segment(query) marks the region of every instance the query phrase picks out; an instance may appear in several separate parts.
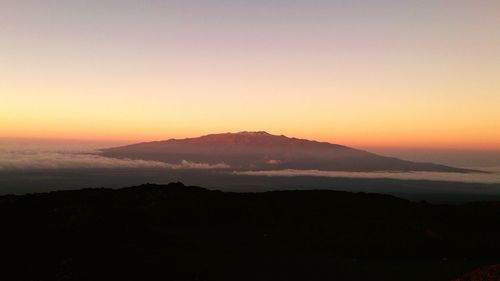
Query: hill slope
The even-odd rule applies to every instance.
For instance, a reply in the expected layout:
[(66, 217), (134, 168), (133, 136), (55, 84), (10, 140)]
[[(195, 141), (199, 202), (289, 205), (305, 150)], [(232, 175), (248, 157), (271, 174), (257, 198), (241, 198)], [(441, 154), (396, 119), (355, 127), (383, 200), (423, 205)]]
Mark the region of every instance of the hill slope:
[(214, 164), (225, 163), (233, 170), (270, 170), (293, 169), (349, 171), (421, 171), (454, 172), (464, 173), (474, 171), (430, 163), (418, 163), (390, 157), (386, 157), (336, 144), (287, 137), (282, 135), (274, 135), (264, 132), (240, 132), (208, 135), (196, 138), (172, 139), (164, 141), (148, 142), (113, 148), (103, 149), (100, 154), (108, 157), (152, 160), (170, 163), (179, 163), (185, 161)]
[(2, 265), (1, 276), (7, 280), (338, 280), (449, 280), (478, 266), (494, 262), (500, 258), (500, 226), (497, 222), (500, 218), (500, 206), (494, 203), (453, 206), (414, 203), (385, 195), (328, 191), (287, 191), (256, 193), (228, 193), (195, 187), (186, 187), (179, 183), (165, 186), (147, 185), (117, 190), (105, 189), (91, 189), (19, 196), (0, 196), (0, 219), (3, 228), (0, 233)]

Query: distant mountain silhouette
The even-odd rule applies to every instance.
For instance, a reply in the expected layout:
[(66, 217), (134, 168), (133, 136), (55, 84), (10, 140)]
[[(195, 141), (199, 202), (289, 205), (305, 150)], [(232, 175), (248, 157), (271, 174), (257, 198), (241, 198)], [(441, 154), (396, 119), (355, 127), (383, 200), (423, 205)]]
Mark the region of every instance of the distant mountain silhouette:
[(335, 171), (420, 171), (453, 172), (463, 173), (476, 171), (431, 163), (423, 163), (407, 161), (391, 157), (386, 157), (341, 145), (288, 137), (281, 135), (273, 135), (266, 132), (245, 132), (234, 133), (211, 134), (195, 138), (177, 139), (140, 143), (126, 146), (104, 149), (100, 152), (106, 157), (139, 159), (160, 161), (170, 163), (179, 163), (185, 161), (215, 164), (225, 163), (235, 170), (266, 170), (299, 169)]

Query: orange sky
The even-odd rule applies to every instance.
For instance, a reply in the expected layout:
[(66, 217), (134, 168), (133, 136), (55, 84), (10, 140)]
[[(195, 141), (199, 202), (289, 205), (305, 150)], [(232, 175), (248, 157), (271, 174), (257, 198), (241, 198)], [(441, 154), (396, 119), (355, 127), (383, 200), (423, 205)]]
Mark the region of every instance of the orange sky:
[(423, 1), (419, 4), (382, 1), (377, 5), (367, 4), (363, 6), (333, 1), (297, 1), (292, 4), (286, 1), (236, 1), (220, 6), (214, 5), (223, 2), (214, 0), (194, 6), (186, 1), (172, 1), (145, 5), (135, 1), (111, 1), (105, 5), (101, 1), (69, 2), (58, 6), (44, 5), (42, 1), (7, 1), (0, 3), (0, 25), (3, 29), (0, 46), (0, 137), (147, 140), (197, 136), (209, 133), (258, 130), (361, 147), (422, 147), (500, 149), (500, 5), (498, 1)]

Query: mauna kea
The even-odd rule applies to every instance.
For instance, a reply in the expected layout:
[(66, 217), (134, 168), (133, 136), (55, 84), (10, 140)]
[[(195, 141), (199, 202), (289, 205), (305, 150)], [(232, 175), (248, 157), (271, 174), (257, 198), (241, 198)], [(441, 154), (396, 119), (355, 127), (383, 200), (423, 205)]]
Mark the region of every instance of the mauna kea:
[(274, 135), (263, 131), (255, 132), (244, 131), (236, 133), (209, 134), (201, 137), (148, 142), (100, 150), (101, 155), (106, 157), (151, 160), (175, 164), (185, 161), (212, 164), (225, 164), (220, 166), (234, 170), (270, 170), (293, 169), (308, 170), (368, 172), (377, 171), (417, 171), (450, 172), (464, 173), (477, 171), (430, 163), (413, 162), (391, 157), (387, 157), (337, 144), (288, 137), (283, 135)]

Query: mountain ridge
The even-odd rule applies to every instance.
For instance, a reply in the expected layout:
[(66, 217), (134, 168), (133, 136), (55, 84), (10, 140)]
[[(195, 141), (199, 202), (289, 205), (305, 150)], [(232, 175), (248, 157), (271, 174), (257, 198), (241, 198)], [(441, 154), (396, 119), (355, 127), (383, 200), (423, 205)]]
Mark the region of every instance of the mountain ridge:
[[(334, 280), (348, 281), (361, 280), (413, 281), (428, 280), (449, 280), (481, 266), (496, 263), (500, 256), (500, 225), (495, 223), (500, 217), (500, 205), (496, 203), (480, 203), (457, 205), (435, 205), (424, 202), (412, 202), (389, 195), (320, 190), (300, 190), (241, 193), (211, 190), (178, 182), (165, 185), (147, 184), (117, 189), (102, 188), (0, 196), (1, 241), (7, 241), (2, 246), (3, 267), (2, 276), (6, 280), (180, 280), (184, 281), (205, 280), (240, 280), (244, 281), (309, 280), (313, 281)], [(460, 280), (498, 280), (465, 278)]]
[[(152, 143), (179, 142), (181, 141), (196, 142), (208, 141), (209, 142), (214, 142), (231, 143), (231, 141), (244, 141), (240, 143), (245, 143), (245, 141), (254, 140), (258, 138), (261, 140), (265, 139), (269, 140), (270, 139), (278, 140), (279, 139), (283, 142), (287, 141), (291, 141), (297, 143), (303, 143), (307, 142), (316, 144), (327, 145), (332, 145), (336, 146), (340, 148), (348, 148), (347, 146), (326, 142), (320, 142), (320, 141), (304, 139), (292, 137), (288, 137), (284, 135), (274, 135), (269, 133), (265, 131), (242, 131), (234, 133), (229, 132), (223, 133), (219, 133), (203, 135), (199, 137), (192, 137), (179, 139), (173, 138), (167, 140), (163, 140), (150, 142), (142, 142), (137, 144)], [(247, 142), (248, 145), (252, 142)]]
[(419, 171), (467, 173), (480, 171), (466, 169), (431, 163), (407, 161), (393, 157), (388, 157), (338, 144), (290, 137), (283, 135), (274, 135), (264, 131), (243, 131), (235, 133), (228, 133), (210, 134), (197, 137), (137, 143), (125, 146), (104, 149), (100, 151), (101, 155), (109, 157), (151, 160), (172, 163), (179, 163), (183, 161), (198, 162), (212, 164), (224, 163), (229, 165), (231, 169), (240, 170), (308, 169), (332, 171), (355, 171), (360, 172), (383, 171)]

